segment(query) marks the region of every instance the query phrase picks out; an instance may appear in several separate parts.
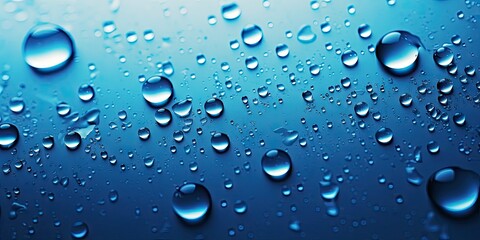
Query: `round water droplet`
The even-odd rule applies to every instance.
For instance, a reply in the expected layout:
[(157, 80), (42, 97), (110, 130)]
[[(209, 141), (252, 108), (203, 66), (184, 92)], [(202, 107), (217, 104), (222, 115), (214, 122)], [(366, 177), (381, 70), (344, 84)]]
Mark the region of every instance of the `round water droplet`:
[(440, 150), (440, 145), (435, 141), (429, 141), (427, 145), (427, 149), (429, 153), (434, 154), (438, 153)]
[(371, 37), (372, 33), (372, 31), (369, 25), (367, 24), (361, 24), (358, 29), (358, 33), (361, 38), (366, 39)]
[(280, 181), (286, 179), (290, 174), (292, 170), (292, 164), (291, 159), (288, 153), (282, 150), (278, 149), (273, 149), (268, 151), (263, 155), (261, 163), (263, 172), (270, 178), (276, 181)]
[(128, 43), (133, 43), (137, 42), (138, 38), (137, 33), (133, 31), (129, 31), (131, 32), (127, 32), (126, 35), (126, 39)]
[(354, 110), (357, 116), (362, 117), (362, 118), (367, 116), (369, 112), (369, 107), (367, 103), (363, 102), (359, 102), (354, 106)]
[(45, 149), (52, 149), (54, 145), (54, 137), (51, 135), (47, 136), (42, 139), (42, 144)]
[(27, 64), (35, 70), (45, 73), (58, 70), (64, 67), (70, 62), (74, 55), (74, 44), (70, 35), (61, 27), (53, 24), (42, 24), (34, 27), (30, 30), (25, 39), (23, 49), (24, 59)]
[(258, 26), (253, 24), (248, 24), (250, 25), (246, 25), (243, 29), (241, 35), (243, 42), (248, 46), (255, 46), (259, 44), (263, 38), (263, 33), (262, 29)]
[(72, 238), (77, 239), (85, 239), (88, 234), (89, 229), (87, 224), (81, 221), (74, 222), (71, 228), (71, 234)]
[(173, 96), (173, 86), (171, 82), (168, 78), (161, 76), (153, 76), (143, 83), (142, 89), (142, 93), (144, 98), (151, 106), (156, 107), (160, 107), (164, 106), (169, 103)]
[(116, 30), (116, 26), (114, 22), (112, 21), (105, 21), (103, 24), (103, 31), (108, 34), (111, 33)]
[(81, 137), (79, 133), (75, 132), (70, 132), (65, 135), (64, 140), (65, 146), (70, 150), (74, 150), (78, 148), (80, 146), (81, 142)]
[(247, 68), (247, 69), (252, 70), (256, 69), (258, 67), (259, 63), (256, 57), (252, 56), (250, 56), (245, 59), (245, 64)]
[(186, 99), (179, 102), (175, 103), (172, 107), (173, 112), (178, 116), (182, 118), (188, 117), (190, 114), (192, 110), (192, 102), (190, 99)]
[(278, 44), (276, 47), (276, 53), (278, 57), (283, 58), (287, 57), (288, 56), (290, 51), (287, 45), (285, 44)]
[(228, 135), (218, 132), (214, 134), (213, 134), (211, 138), (211, 143), (212, 147), (216, 152), (221, 153), (225, 152), (229, 149), (230, 145), (230, 141)]
[(154, 30), (149, 29), (147, 30), (145, 30), (143, 34), (144, 38), (144, 40), (148, 42), (148, 41), (152, 41), (155, 37), (155, 35), (153, 31)]
[(479, 206), (480, 184), (480, 175), (473, 171), (464, 169), (457, 167), (446, 167), (448, 168), (441, 169), (434, 173), (430, 178), (427, 185), (427, 190), (430, 200), (444, 213), (452, 217), (465, 217), (469, 216), (478, 210)]
[(118, 191), (114, 190), (110, 190), (108, 196), (108, 197), (110, 201), (111, 202), (113, 203), (118, 201), (119, 196)]
[(149, 128), (145, 127), (143, 127), (138, 130), (138, 137), (142, 140), (144, 141), (149, 139), (150, 137), (150, 132)]
[(453, 119), (454, 123), (458, 126), (463, 126), (466, 122), (466, 116), (462, 113), (458, 113), (458, 112), (454, 114)]
[(399, 99), (400, 102), (403, 107), (409, 107), (411, 106), (413, 102), (413, 98), (410, 94), (406, 93), (404, 94), (402, 94)]
[(241, 14), (241, 10), (238, 5), (237, 3), (228, 3), (223, 5), (221, 10), (222, 14), (222, 17), (227, 20), (233, 20), (238, 18)]
[(453, 62), (454, 56), (453, 52), (450, 48), (446, 47), (442, 47), (438, 49), (437, 49), (434, 54), (433, 57), (436, 64), (442, 67), (446, 67)]
[(57, 113), (58, 115), (63, 117), (68, 115), (71, 111), (71, 108), (69, 104), (68, 106), (68, 104), (64, 102), (59, 102), (61, 103), (58, 103), (56, 107)]
[(442, 78), (444, 79), (440, 79), (437, 83), (437, 88), (440, 93), (445, 94), (447, 95), (452, 93), (453, 89), (453, 83), (450, 79)]
[(19, 137), (19, 133), (18, 129), (15, 125), (8, 123), (2, 123), (0, 126), (0, 148), (3, 149), (8, 149), (14, 146), (18, 141)]
[(81, 100), (85, 102), (91, 101), (94, 97), (95, 92), (93, 87), (92, 86), (87, 84), (84, 84), (80, 86), (78, 90), (78, 95)]
[(375, 137), (378, 143), (385, 145), (387, 145), (391, 143), (393, 139), (393, 133), (391, 129), (382, 127), (375, 133)]
[(352, 50), (347, 50), (342, 54), (341, 59), (343, 64), (348, 67), (353, 67), (357, 65), (358, 61), (358, 56), (356, 52)]
[(171, 122), (172, 118), (172, 114), (171, 113), (168, 109), (162, 108), (160, 109), (158, 109), (155, 113), (155, 121), (156, 121), (158, 125), (163, 126), (161, 127), (168, 126)]
[(419, 48), (423, 45), (417, 36), (405, 31), (392, 31), (383, 36), (377, 44), (375, 49), (376, 57), (385, 69), (391, 73), (398, 75), (406, 75), (414, 71), (418, 65), (419, 53)]
[(223, 102), (219, 99), (215, 98), (211, 98), (206, 101), (204, 105), (205, 111), (209, 117), (215, 118), (220, 117), (223, 113), (224, 107)]
[(307, 90), (308, 91), (304, 91), (302, 94), (303, 99), (307, 102), (313, 102), (313, 95), (311, 91)]
[(332, 28), (329, 22), (325, 22), (321, 24), (320, 27), (321, 31), (324, 33), (328, 33), (330, 32)]
[(172, 203), (173, 209), (176, 215), (181, 219), (187, 223), (191, 224), (195, 224), (200, 223), (205, 220), (211, 208), (211, 197), (209, 191), (202, 185), (194, 183), (186, 183), (180, 187), (175, 191), (172, 199)]
[(234, 209), (235, 213), (239, 214), (243, 214), (244, 213), (247, 211), (247, 205), (245, 201), (241, 200), (237, 200), (236, 202), (235, 200)]
[(25, 102), (24, 102), (23, 98), (19, 97), (12, 97), (9, 102), (9, 109), (14, 113), (20, 113), (24, 110), (25, 106)]
[(311, 26), (309, 25), (303, 25), (300, 29), (297, 36), (297, 40), (302, 43), (310, 43), (316, 40), (316, 35), (312, 30)]

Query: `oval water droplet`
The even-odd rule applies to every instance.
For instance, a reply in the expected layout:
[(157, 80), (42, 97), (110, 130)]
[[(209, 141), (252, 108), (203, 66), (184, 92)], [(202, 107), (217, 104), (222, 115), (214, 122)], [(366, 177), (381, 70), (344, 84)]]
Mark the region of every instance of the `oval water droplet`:
[(186, 99), (179, 102), (175, 103), (172, 107), (173, 112), (178, 116), (182, 118), (184, 118), (189, 116), (192, 110), (192, 102), (190, 99)]
[(228, 135), (223, 133), (218, 132), (214, 134), (213, 134), (211, 138), (211, 145), (214, 150), (219, 153), (221, 153), (225, 152), (229, 149), (230, 145), (230, 141)]
[(207, 114), (209, 116), (213, 118), (217, 118), (221, 116), (223, 114), (224, 106), (223, 102), (219, 99), (215, 98), (211, 98), (206, 101), (204, 105), (205, 111)]
[(57, 114), (62, 117), (66, 116), (71, 113), (71, 109), (70, 105), (64, 102), (61, 102), (56, 105)]
[(401, 75), (406, 75), (414, 71), (418, 65), (419, 53), (419, 48), (423, 45), (418, 37), (406, 31), (392, 31), (382, 37), (377, 44), (375, 49), (376, 57), (384, 68), (392, 74)]
[(310, 43), (316, 40), (316, 35), (312, 30), (311, 26), (309, 25), (303, 25), (300, 29), (297, 36), (297, 40), (301, 42), (302, 43)]
[(211, 196), (208, 190), (203, 185), (195, 183), (186, 183), (180, 187), (174, 192), (172, 200), (172, 206), (175, 213), (178, 217), (187, 223), (192, 224), (196, 224), (200, 223), (205, 220), (209, 213), (211, 208)]
[(285, 44), (278, 44), (276, 47), (276, 53), (278, 57), (283, 58), (287, 57), (288, 56), (290, 51), (287, 45)]
[(76, 221), (78, 222), (73, 223), (71, 229), (71, 234), (72, 238), (77, 239), (83, 239), (87, 237), (89, 231), (88, 226), (87, 224), (81, 221)]
[(369, 25), (367, 24), (361, 24), (358, 29), (358, 33), (361, 38), (366, 39), (371, 37), (372, 33), (372, 31)]
[(162, 107), (169, 103), (173, 96), (173, 86), (171, 82), (168, 78), (161, 76), (153, 76), (143, 83), (142, 88), (142, 93), (144, 98), (151, 106), (156, 107)]
[(452, 217), (465, 217), (469, 216), (478, 210), (479, 206), (480, 184), (480, 175), (473, 171), (456, 167), (448, 167), (439, 170), (432, 175), (428, 181), (427, 188), (428, 195), (431, 201), (444, 213)]
[(358, 56), (356, 52), (352, 50), (346, 50), (342, 55), (341, 57), (342, 63), (346, 66), (351, 68), (352, 67), (356, 66), (358, 62)]
[(168, 126), (171, 122), (172, 118), (172, 114), (171, 113), (168, 109), (162, 108), (160, 109), (158, 109), (155, 113), (155, 121), (156, 121), (158, 125), (163, 126), (161, 127)]
[(290, 157), (288, 153), (282, 150), (278, 149), (273, 149), (266, 152), (263, 156), (261, 162), (263, 172), (270, 178), (276, 181), (280, 181), (286, 179), (290, 174), (292, 170), (292, 162)]
[(248, 24), (250, 25), (247, 25), (242, 29), (241, 36), (244, 43), (248, 46), (255, 46), (259, 44), (262, 41), (263, 37), (263, 33), (262, 29), (258, 26), (253, 24)]
[(391, 143), (393, 139), (393, 133), (391, 129), (389, 128), (382, 127), (375, 133), (375, 137), (378, 143), (385, 145), (387, 145)]
[(15, 125), (8, 123), (2, 123), (0, 126), (0, 148), (3, 149), (8, 149), (14, 146), (18, 141), (19, 137), (19, 133), (18, 129)]
[(354, 106), (354, 110), (357, 116), (362, 117), (362, 118), (367, 116), (369, 112), (369, 107), (367, 103), (363, 102), (359, 102)]
[(70, 150), (75, 150), (80, 146), (81, 142), (81, 136), (79, 133), (75, 132), (70, 132), (65, 135), (64, 140), (65, 146)]
[(453, 52), (450, 48), (446, 47), (442, 47), (438, 49), (437, 49), (433, 55), (434, 60), (436, 64), (442, 67), (446, 67), (452, 63), (454, 58), (454, 56)]
[(18, 97), (12, 97), (9, 102), (9, 104), (8, 106), (11, 112), (12, 111), (14, 113), (19, 113), (23, 112), (23, 111), (25, 107), (25, 103), (23, 99), (24, 98)]
[(252, 70), (256, 69), (258, 67), (259, 63), (257, 58), (253, 56), (250, 56), (245, 59), (245, 64), (247, 68), (247, 69)]
[(228, 3), (223, 5), (221, 10), (222, 14), (222, 17), (227, 20), (233, 20), (238, 18), (241, 14), (241, 10), (237, 3)]
[(53, 148), (54, 144), (54, 137), (51, 135), (47, 136), (42, 139), (42, 144), (45, 149), (49, 149)]

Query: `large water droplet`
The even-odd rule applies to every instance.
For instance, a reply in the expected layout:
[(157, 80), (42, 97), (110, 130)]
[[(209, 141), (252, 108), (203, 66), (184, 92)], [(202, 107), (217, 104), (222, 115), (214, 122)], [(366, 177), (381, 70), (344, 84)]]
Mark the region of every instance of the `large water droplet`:
[(223, 18), (227, 20), (233, 20), (238, 18), (241, 14), (241, 10), (238, 5), (237, 3), (228, 3), (223, 5), (221, 10)]
[(40, 72), (46, 73), (61, 69), (70, 62), (74, 55), (74, 44), (72, 39), (68, 33), (61, 27), (53, 24), (42, 24), (34, 27), (30, 30), (25, 39), (23, 48), (24, 52), (24, 59), (27, 64), (34, 69)]
[(379, 142), (381, 144), (386, 145), (390, 144), (393, 139), (393, 133), (391, 129), (382, 127), (375, 133), (375, 137), (378, 143)]
[(190, 114), (192, 110), (192, 102), (190, 99), (186, 99), (179, 102), (175, 103), (172, 107), (173, 112), (178, 116), (182, 118), (188, 117)]
[(358, 62), (358, 56), (356, 52), (352, 50), (347, 50), (342, 54), (341, 59), (343, 64), (348, 67), (355, 67)]
[(72, 238), (77, 239), (85, 239), (88, 234), (89, 229), (87, 224), (81, 221), (76, 221), (78, 222), (73, 223), (71, 229), (71, 234)]
[(225, 152), (229, 149), (230, 145), (230, 141), (228, 135), (223, 133), (218, 132), (214, 134), (213, 134), (211, 138), (211, 143), (212, 147), (216, 152), (221, 153)]
[(223, 113), (224, 107), (223, 103), (220, 99), (216, 98), (211, 98), (206, 101), (204, 105), (205, 111), (209, 117), (215, 118), (220, 117)]
[(78, 148), (80, 146), (81, 142), (81, 136), (79, 133), (75, 132), (70, 132), (65, 135), (64, 140), (65, 146), (70, 150), (74, 150)]
[(357, 116), (362, 117), (366, 117), (368, 115), (369, 111), (369, 107), (367, 103), (363, 102), (359, 102), (354, 106), (354, 110)]
[(290, 174), (292, 170), (292, 164), (291, 159), (288, 153), (282, 150), (278, 149), (273, 149), (268, 151), (263, 155), (261, 163), (264, 173), (273, 180), (280, 181), (286, 179)]
[(253, 24), (249, 24), (244, 27), (241, 34), (242, 39), (245, 44), (249, 46), (255, 46), (259, 44), (263, 38), (263, 33), (262, 29), (258, 26)]
[(386, 69), (391, 73), (398, 75), (406, 75), (414, 71), (418, 64), (419, 54), (419, 48), (423, 45), (417, 36), (405, 31), (392, 31), (383, 36), (377, 44), (375, 49), (376, 57), (385, 69)]
[(446, 67), (453, 62), (454, 56), (454, 55), (451, 49), (447, 47), (441, 47), (434, 52), (433, 58), (436, 64), (442, 67)]
[(428, 181), (427, 188), (428, 195), (430, 199), (441, 211), (450, 216), (455, 217), (465, 217), (470, 215), (478, 210), (479, 205), (480, 175), (473, 171), (464, 169), (457, 167), (447, 167), (439, 170), (432, 175)]
[(316, 35), (312, 30), (311, 26), (309, 25), (303, 25), (300, 29), (297, 36), (297, 40), (303, 43), (310, 43), (316, 40)]
[(168, 109), (162, 108), (160, 109), (158, 109), (155, 113), (155, 120), (157, 123), (159, 125), (163, 127), (169, 125), (172, 119), (172, 115), (170, 111)]
[(160, 107), (164, 106), (169, 103), (173, 96), (173, 86), (169, 79), (165, 77), (161, 76), (152, 76), (146, 81), (144, 83), (142, 87), (142, 93), (144, 98), (151, 106), (156, 107)]
[(18, 141), (19, 137), (19, 133), (18, 129), (15, 125), (8, 123), (4, 123), (0, 125), (0, 148), (3, 149), (8, 149), (14, 146)]
[(186, 183), (180, 187), (175, 191), (172, 199), (172, 203), (173, 209), (176, 215), (181, 219), (187, 223), (196, 224), (202, 222), (207, 216), (211, 208), (211, 197), (209, 191), (202, 185), (194, 183)]

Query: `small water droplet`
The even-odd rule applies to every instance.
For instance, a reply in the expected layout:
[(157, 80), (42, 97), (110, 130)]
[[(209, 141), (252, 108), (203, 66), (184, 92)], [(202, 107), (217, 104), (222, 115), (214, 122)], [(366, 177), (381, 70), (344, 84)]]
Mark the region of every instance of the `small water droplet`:
[(154, 30), (149, 29), (147, 30), (145, 30), (143, 34), (145, 42), (146, 41), (150, 41), (154, 40), (155, 36), (154, 32), (152, 31)]
[(149, 139), (150, 137), (150, 132), (149, 128), (145, 127), (143, 127), (138, 130), (138, 137), (142, 140), (144, 141)]
[(182, 118), (188, 117), (190, 114), (192, 110), (192, 102), (190, 99), (186, 99), (176, 103), (172, 106), (172, 111), (178, 116)]
[(322, 22), (324, 23), (320, 24), (320, 28), (323, 33), (328, 33), (330, 32), (332, 28), (330, 23), (328, 22)]
[(240, 214), (244, 214), (247, 210), (248, 207), (247, 206), (246, 202), (242, 200), (237, 200), (236, 202), (235, 200), (234, 209), (235, 213)]
[(8, 123), (2, 123), (0, 126), (0, 148), (3, 149), (8, 149), (14, 146), (18, 141), (19, 137), (19, 133), (18, 129), (15, 125)]
[(195, 183), (186, 183), (180, 187), (174, 192), (172, 200), (172, 206), (175, 213), (178, 217), (187, 223), (191, 224), (195, 224), (200, 223), (205, 220), (208, 214), (211, 209), (211, 196), (208, 190), (203, 185)]
[(223, 113), (224, 109), (224, 105), (222, 101), (220, 99), (216, 98), (211, 98), (206, 101), (204, 105), (205, 111), (207, 114), (209, 116), (213, 118), (217, 118), (221, 116)]
[(111, 33), (116, 30), (116, 26), (114, 22), (112, 21), (105, 21), (103, 24), (103, 31), (108, 34)]
[(288, 153), (282, 150), (278, 149), (273, 149), (266, 152), (263, 156), (261, 162), (263, 172), (271, 179), (277, 181), (285, 180), (290, 174), (292, 170), (292, 164), (291, 159)]
[(207, 20), (209, 25), (215, 25), (217, 23), (217, 19), (214, 15), (210, 15)]
[(211, 138), (211, 145), (214, 150), (219, 153), (221, 153), (225, 152), (229, 149), (230, 145), (230, 140), (227, 134), (226, 134), (218, 132), (214, 134), (213, 134)]
[(142, 88), (142, 93), (144, 98), (151, 106), (156, 107), (160, 107), (164, 106), (169, 103), (173, 96), (173, 86), (171, 82), (168, 78), (161, 76), (153, 76), (143, 83)]
[(88, 226), (87, 224), (81, 221), (74, 222), (71, 228), (71, 234), (72, 238), (77, 239), (83, 239), (87, 237), (89, 231)]
[(287, 57), (288, 56), (290, 51), (287, 45), (285, 44), (278, 44), (276, 47), (276, 53), (278, 57), (283, 58)]
[(61, 102), (56, 105), (57, 114), (62, 117), (66, 116), (71, 113), (71, 109), (70, 105), (64, 102)]
[(241, 35), (243, 42), (248, 46), (252, 46), (252, 47), (257, 45), (262, 41), (263, 37), (263, 33), (262, 29), (258, 26), (253, 24), (250, 24), (245, 26), (242, 30)]
[(382, 127), (375, 133), (375, 137), (378, 143), (382, 144), (383, 145), (387, 145), (391, 143), (393, 139), (393, 133), (391, 129), (389, 128)]
[(133, 31), (129, 31), (131, 32), (127, 32), (126, 35), (126, 39), (128, 43), (133, 43), (137, 42), (138, 38), (137, 33)]
[(458, 112), (454, 114), (453, 119), (454, 123), (458, 126), (462, 126), (465, 125), (466, 121), (466, 116), (462, 113), (458, 113)]
[(440, 146), (437, 142), (432, 140), (433, 141), (429, 141), (427, 145), (427, 149), (429, 153), (433, 154), (437, 154), (440, 150)]
[(411, 106), (413, 102), (413, 98), (410, 94), (406, 93), (402, 94), (399, 98), (399, 100), (402, 106), (405, 107), (409, 107)]

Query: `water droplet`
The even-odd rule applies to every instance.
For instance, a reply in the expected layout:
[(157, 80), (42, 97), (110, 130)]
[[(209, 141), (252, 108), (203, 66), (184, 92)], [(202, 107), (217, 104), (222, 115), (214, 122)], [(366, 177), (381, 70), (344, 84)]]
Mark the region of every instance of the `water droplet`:
[(341, 83), (344, 88), (349, 88), (351, 85), (351, 79), (349, 77), (345, 77), (341, 79)]
[(150, 132), (149, 128), (145, 127), (143, 127), (139, 129), (137, 133), (138, 133), (138, 137), (142, 140), (144, 141), (149, 139), (150, 137)]
[(437, 49), (434, 54), (433, 57), (436, 64), (442, 67), (446, 67), (453, 62), (454, 56), (454, 55), (451, 49), (447, 47), (442, 47), (438, 49)]
[(454, 123), (458, 126), (463, 126), (466, 122), (466, 116), (462, 113), (458, 113), (458, 112), (454, 114), (453, 119)]
[(316, 64), (314, 64), (309, 67), (310, 73), (311, 74), (314, 76), (316, 76), (320, 74), (320, 66)]
[(155, 38), (155, 34), (154, 34), (153, 30), (149, 29), (147, 30), (145, 30), (143, 34), (145, 42), (146, 41), (151, 41)]
[(77, 239), (83, 239), (87, 236), (89, 231), (88, 226), (87, 224), (81, 221), (74, 222), (71, 228), (71, 234), (72, 238)]
[(419, 54), (419, 48), (423, 45), (417, 36), (405, 31), (394, 31), (388, 33), (382, 37), (376, 46), (376, 57), (385, 69), (391, 73), (398, 75), (405, 75), (413, 72), (418, 64)]
[(228, 3), (223, 5), (221, 10), (223, 18), (227, 20), (233, 20), (238, 18), (241, 14), (241, 10), (238, 5), (237, 3)]
[(246, 212), (248, 207), (247, 206), (246, 202), (242, 200), (237, 200), (236, 202), (235, 200), (234, 209), (235, 213), (240, 214), (242, 214)]
[(420, 186), (423, 182), (424, 179), (422, 175), (417, 171), (415, 167), (411, 166), (407, 166), (405, 169), (407, 173), (407, 181), (411, 184), (416, 186)]
[(198, 64), (201, 65), (205, 64), (206, 63), (206, 59), (205, 55), (201, 54), (197, 55), (196, 59)]
[(181, 219), (187, 223), (192, 224), (196, 224), (201, 222), (205, 220), (208, 214), (211, 209), (211, 196), (208, 190), (202, 185), (195, 183), (186, 183), (180, 187), (175, 191), (172, 199), (172, 203), (173, 209), (176, 215)]
[(171, 113), (168, 109), (163, 108), (159, 108), (155, 113), (155, 121), (156, 121), (158, 125), (163, 126), (161, 127), (168, 126), (171, 122), (172, 118), (172, 114)]
[(307, 90), (308, 91), (304, 91), (302, 94), (303, 99), (307, 102), (313, 102), (313, 96), (312, 92)]
[(223, 114), (224, 106), (223, 102), (219, 99), (215, 98), (211, 98), (206, 101), (204, 105), (205, 111), (207, 114), (209, 116), (213, 118), (217, 118), (221, 116)]
[(356, 10), (354, 5), (349, 5), (347, 8), (347, 12), (351, 15), (355, 14)]
[(105, 21), (103, 24), (103, 31), (108, 34), (111, 33), (116, 30), (116, 26), (114, 22), (112, 21)]
[(126, 35), (126, 39), (128, 43), (133, 43), (137, 42), (138, 38), (137, 33), (133, 31), (129, 31), (131, 32), (127, 32)]
[(149, 155), (145, 157), (144, 156), (143, 160), (145, 167), (149, 168), (153, 167), (155, 160), (156, 159), (152, 156)]
[(61, 27), (53, 24), (41, 24), (32, 28), (27, 35), (24, 42), (24, 59), (27, 64), (35, 70), (45, 73), (58, 70), (64, 67), (70, 62), (74, 55), (74, 44), (70, 35)]
[(316, 35), (312, 30), (311, 26), (309, 25), (303, 25), (300, 29), (297, 36), (297, 40), (302, 43), (310, 43), (316, 40)]
[(393, 139), (393, 133), (391, 129), (382, 127), (375, 133), (375, 137), (378, 143), (385, 145), (386, 145), (390, 144)]
[(242, 30), (241, 36), (244, 43), (248, 46), (255, 46), (259, 44), (262, 41), (263, 37), (263, 33), (262, 29), (258, 26), (253, 24), (248, 24), (250, 25), (246, 25)]
[(238, 40), (231, 40), (229, 44), (231, 49), (234, 50), (238, 49), (240, 46), (240, 44)]
[(348, 67), (353, 67), (357, 65), (358, 61), (358, 56), (356, 52), (352, 50), (347, 50), (342, 54), (341, 59), (343, 64)]
[(70, 132), (65, 135), (64, 140), (65, 146), (70, 150), (75, 150), (80, 146), (81, 142), (81, 136), (79, 133), (75, 132)]
[(108, 196), (108, 197), (110, 201), (111, 202), (113, 203), (118, 201), (119, 195), (117, 191), (115, 190), (110, 190)]
[(85, 84), (84, 84), (80, 86), (78, 90), (78, 95), (81, 100), (85, 102), (91, 101), (94, 97), (95, 93), (94, 89), (91, 85)]
[(372, 33), (372, 31), (369, 25), (367, 24), (361, 24), (358, 29), (358, 33), (361, 38), (366, 39), (371, 37)]
[(0, 148), (3, 149), (8, 149), (14, 146), (18, 141), (19, 137), (19, 133), (18, 129), (15, 125), (8, 123), (2, 123), (0, 126)]
[(211, 145), (214, 150), (219, 153), (221, 153), (225, 152), (229, 149), (230, 145), (230, 140), (227, 134), (226, 134), (218, 132), (214, 134), (213, 134), (211, 138)]
[(142, 89), (142, 93), (144, 98), (151, 106), (156, 107), (160, 107), (164, 106), (169, 103), (173, 96), (173, 86), (169, 79), (165, 77), (161, 76), (153, 76), (143, 83)]
[(320, 27), (321, 31), (324, 33), (328, 33), (330, 32), (332, 28), (329, 22), (325, 22), (321, 24)]
[(290, 51), (287, 45), (285, 44), (278, 44), (276, 47), (276, 53), (278, 57), (283, 58), (287, 57), (288, 56)]
[(270, 178), (276, 181), (280, 181), (286, 179), (290, 174), (292, 170), (292, 164), (291, 159), (288, 153), (282, 150), (278, 149), (273, 149), (268, 151), (263, 155), (261, 163), (263, 172)]
[(359, 102), (354, 106), (354, 110), (357, 116), (362, 117), (362, 118), (367, 116), (369, 112), (369, 107), (367, 103), (363, 102)]
[(326, 207), (326, 211), (327, 215), (334, 217), (334, 216), (338, 216), (339, 212), (339, 211), (338, 207), (336, 203), (336, 199), (340, 190), (339, 186), (336, 184), (329, 181), (320, 181), (320, 192), (321, 196), (324, 201)]
[(431, 201), (444, 213), (452, 217), (467, 217), (478, 210), (480, 190), (480, 176), (476, 172), (456, 167), (448, 167), (439, 170), (432, 175), (428, 181), (427, 188), (428, 195)]
[(172, 107), (173, 112), (178, 116), (182, 118), (184, 118), (189, 116), (192, 110), (192, 102), (190, 99), (186, 99), (179, 102), (175, 103)]
[(51, 135), (47, 136), (42, 139), (42, 144), (45, 149), (52, 149), (54, 145), (54, 137)]
[(207, 20), (209, 25), (215, 25), (217, 23), (217, 19), (214, 15), (210, 15)]
[(413, 98), (410, 94), (406, 93), (405, 93), (401, 95), (399, 99), (400, 102), (403, 107), (409, 107), (411, 106), (413, 102)]
[(438, 153), (440, 150), (440, 146), (437, 142), (432, 140), (433, 141), (429, 141), (427, 145), (427, 149), (429, 153), (434, 154)]
[(25, 102), (24, 102), (23, 98), (19, 97), (12, 97), (9, 102), (9, 109), (14, 113), (20, 113), (24, 110), (25, 106)]
[(64, 102), (59, 102), (61, 103), (58, 103), (56, 107), (57, 113), (58, 115), (62, 117), (67, 116), (71, 111), (71, 106)]
[(450, 79), (442, 78), (444, 79), (440, 79), (437, 83), (437, 88), (440, 93), (448, 95), (449, 93), (450, 95), (453, 90), (453, 83)]
[(252, 56), (250, 56), (245, 59), (245, 62), (247, 69), (252, 70), (256, 69), (258, 67), (259, 63), (256, 57)]
[(461, 37), (458, 35), (453, 35), (451, 39), (451, 42), (455, 45), (460, 45), (462, 41)]

